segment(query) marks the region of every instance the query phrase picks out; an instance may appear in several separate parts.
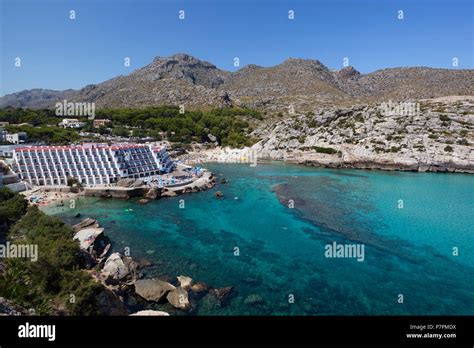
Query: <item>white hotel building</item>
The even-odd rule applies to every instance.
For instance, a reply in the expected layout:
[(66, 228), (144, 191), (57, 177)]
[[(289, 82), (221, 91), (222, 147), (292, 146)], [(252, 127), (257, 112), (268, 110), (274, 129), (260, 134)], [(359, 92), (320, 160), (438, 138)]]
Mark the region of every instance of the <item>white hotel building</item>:
[(165, 148), (160, 148), (149, 145), (135, 144), (119, 144), (111, 145), (86, 143), (78, 146), (37, 146), (17, 148), (14, 152), (14, 169), (22, 180), (26, 181), (33, 185), (67, 185), (67, 177), (74, 177), (81, 183), (87, 185), (111, 184), (122, 178), (143, 178), (170, 172), (173, 168), (174, 164)]

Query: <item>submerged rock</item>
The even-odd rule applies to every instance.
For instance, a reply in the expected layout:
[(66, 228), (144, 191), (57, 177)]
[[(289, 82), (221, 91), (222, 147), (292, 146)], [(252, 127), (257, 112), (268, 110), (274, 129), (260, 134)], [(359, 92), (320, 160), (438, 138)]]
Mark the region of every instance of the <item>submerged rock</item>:
[(248, 305), (264, 304), (264, 300), (260, 295), (256, 294), (251, 294), (245, 298), (244, 303)]
[(176, 289), (173, 285), (167, 282), (157, 279), (143, 279), (135, 282), (135, 293), (141, 297), (148, 301), (158, 302), (164, 298), (169, 292)]
[(221, 198), (225, 195), (220, 191), (216, 191), (215, 193), (215, 197), (217, 198)]
[(210, 295), (214, 297), (217, 301), (219, 306), (223, 307), (229, 304), (229, 303), (231, 299), (235, 294), (235, 289), (232, 287), (223, 287), (225, 288), (221, 288), (211, 289), (209, 292)]
[(140, 204), (147, 204), (149, 201), (149, 199), (144, 198), (142, 199), (141, 199), (137, 202)]
[(144, 258), (139, 258), (134, 260), (137, 264), (140, 269), (146, 268), (152, 266), (153, 266), (153, 262), (150, 261)]
[(73, 226), (74, 231), (77, 232), (88, 227), (92, 227), (90, 228), (97, 227), (98, 227), (98, 224), (96, 220), (95, 219), (87, 218), (77, 224)]
[(247, 277), (242, 280), (242, 282), (252, 285), (257, 285), (261, 283), (261, 281), (259, 279), (255, 278)]
[(200, 282), (193, 284), (190, 288), (191, 294), (194, 299), (198, 300), (205, 296), (208, 292), (210, 288), (207, 284)]

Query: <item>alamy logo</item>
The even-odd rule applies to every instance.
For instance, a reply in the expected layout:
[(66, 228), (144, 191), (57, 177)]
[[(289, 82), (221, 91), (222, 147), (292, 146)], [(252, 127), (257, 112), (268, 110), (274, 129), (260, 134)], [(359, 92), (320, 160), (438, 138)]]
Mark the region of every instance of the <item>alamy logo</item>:
[(241, 163), (239, 164), (249, 163), (251, 167), (255, 167), (257, 164), (258, 156), (256, 151), (252, 150), (248, 150), (233, 152), (228, 153), (226, 150), (223, 154), (221, 154), (217, 161), (219, 163)]
[(65, 99), (63, 102), (59, 102), (54, 105), (56, 109), (55, 114), (58, 116), (86, 116), (91, 120), (95, 118), (95, 103), (78, 102), (72, 103), (74, 102), (69, 102)]
[(416, 116), (420, 114), (420, 104), (416, 102), (405, 102), (393, 103), (390, 99), (387, 103), (383, 102), (380, 106), (380, 111), (383, 116)]
[(34, 244), (12, 244), (8, 242), (4, 245), (0, 243), (0, 258), (29, 258), (32, 262), (36, 262), (38, 259), (38, 245)]
[(55, 325), (37, 325), (27, 323), (18, 327), (18, 337), (23, 338), (46, 338), (50, 341), (55, 341)]
[(364, 244), (339, 244), (335, 242), (331, 244), (327, 244), (325, 247), (325, 257), (330, 258), (356, 258), (358, 262), (363, 262), (365, 258), (365, 248)]

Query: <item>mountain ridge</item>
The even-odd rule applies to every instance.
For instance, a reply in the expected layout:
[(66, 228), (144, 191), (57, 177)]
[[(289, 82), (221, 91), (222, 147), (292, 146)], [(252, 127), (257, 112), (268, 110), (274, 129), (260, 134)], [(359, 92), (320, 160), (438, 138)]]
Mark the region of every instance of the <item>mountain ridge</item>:
[(273, 111), (286, 110), (292, 105), (296, 111), (304, 112), (325, 105), (348, 105), (361, 102), (431, 98), (453, 95), (474, 95), (474, 69), (446, 69), (423, 67), (405, 67), (380, 69), (367, 74), (361, 73), (353, 67), (345, 67), (339, 70), (331, 70), (317, 59), (289, 58), (274, 66), (266, 67), (249, 64), (234, 72), (224, 70), (211, 63), (197, 58), (185, 53), (177, 53), (168, 57), (155, 57), (150, 64), (136, 69), (127, 75), (120, 75), (100, 83), (88, 85), (80, 89), (59, 91), (44, 89), (25, 90), (0, 97), (0, 107), (51, 108), (57, 102), (65, 99), (75, 102), (95, 102), (98, 108), (159, 106), (164, 104), (183, 105), (191, 108), (228, 106), (230, 96), (231, 104)]

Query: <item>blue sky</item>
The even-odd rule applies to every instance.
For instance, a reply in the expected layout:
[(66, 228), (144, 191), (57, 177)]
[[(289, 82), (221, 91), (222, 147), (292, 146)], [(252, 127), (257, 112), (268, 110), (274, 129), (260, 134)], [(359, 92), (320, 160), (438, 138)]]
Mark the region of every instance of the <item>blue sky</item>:
[[(289, 57), (316, 58), (333, 70), (342, 67), (344, 57), (348, 57), (350, 65), (364, 73), (387, 67), (422, 66), (452, 68), (452, 57), (459, 57), (459, 68), (474, 68), (474, 13), (472, 0), (259, 0), (8, 0), (0, 0), (0, 65), (0, 95), (32, 88), (62, 89), (79, 88), (91, 83), (98, 83), (121, 74), (128, 74), (135, 69), (150, 63), (155, 56), (166, 56), (179, 52), (185, 52), (209, 61), (226, 70), (235, 70), (232, 59), (239, 57), (241, 66), (252, 63), (264, 66), (279, 64)], [(178, 10), (185, 10), (185, 20), (178, 20)], [(288, 10), (295, 10), (295, 20), (288, 20)], [(397, 20), (397, 10), (404, 10), (404, 20)], [(131, 67), (124, 67), (124, 57), (131, 57)], [(76, 10), (76, 20), (69, 20), (70, 9)], [(22, 66), (15, 68), (15, 57), (20, 57)]]

